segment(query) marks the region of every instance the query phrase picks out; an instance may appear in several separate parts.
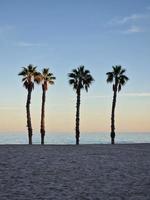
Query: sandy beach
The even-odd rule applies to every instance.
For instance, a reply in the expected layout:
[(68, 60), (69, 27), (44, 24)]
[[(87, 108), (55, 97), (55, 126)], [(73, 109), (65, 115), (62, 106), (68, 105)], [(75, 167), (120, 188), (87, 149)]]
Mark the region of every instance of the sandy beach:
[(46, 146), (34, 145), (30, 146), (26, 145), (0, 145), (0, 200), (81, 200), (150, 200), (150, 144), (118, 144), (116, 145), (82, 145), (78, 146), (72, 145), (44, 145)]

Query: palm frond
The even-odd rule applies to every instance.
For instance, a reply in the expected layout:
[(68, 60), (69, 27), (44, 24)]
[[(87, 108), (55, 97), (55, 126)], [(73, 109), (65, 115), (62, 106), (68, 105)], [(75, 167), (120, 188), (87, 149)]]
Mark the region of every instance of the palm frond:
[(78, 68), (78, 72), (83, 73), (84, 73), (84, 66), (82, 65), (81, 64)]
[(47, 82), (51, 85), (54, 85), (56, 83), (54, 81), (50, 80)]
[(121, 70), (121, 66), (119, 65), (115, 65), (117, 66), (113, 66), (113, 72), (115, 76), (118, 76), (120, 74)]
[(89, 70), (85, 70), (84, 73), (85, 74), (90, 74), (90, 71)]
[(43, 68), (42, 73), (43, 75), (47, 75), (49, 72), (49, 68)]
[(22, 82), (26, 81), (27, 79), (27, 77), (23, 77), (25, 78), (22, 78)]
[(23, 85), (27, 90), (29, 86), (29, 85), (28, 81), (25, 81), (23, 84)]
[(70, 77), (69, 82), (70, 83), (68, 84), (73, 85), (73, 89), (82, 89), (84, 88), (87, 92), (90, 85), (94, 80), (90, 73), (90, 71), (85, 69), (86, 68), (82, 65), (80, 66), (76, 69), (73, 69), (71, 73), (68, 74), (69, 79)]
[(124, 79), (126, 81), (130, 80), (129, 79), (126, 75), (122, 75), (121, 74), (120, 79)]
[(76, 84), (75, 80), (73, 79), (69, 79), (69, 84), (72, 85), (72, 84)]
[(121, 69), (120, 74), (121, 75), (123, 75), (126, 71), (126, 69)]
[(74, 73), (68, 73), (68, 77), (71, 78), (75, 78), (76, 76), (76, 74)]
[(25, 73), (27, 72), (23, 70), (19, 73), (17, 74), (20, 76), (26, 76), (27, 73)]
[(124, 74), (126, 71), (127, 70), (121, 67), (123, 66), (119, 65), (115, 65), (117, 66), (112, 66), (112, 70), (113, 68), (112, 72), (108, 72), (106, 73), (107, 77), (107, 80), (105, 81), (112, 83), (114, 80), (113, 87), (113, 91), (117, 89), (119, 93), (120, 89), (121, 91), (122, 86), (126, 85), (124, 84), (130, 79), (125, 75)]
[(38, 75), (34, 77), (34, 82), (38, 84), (40, 84), (42, 81), (42, 76), (40, 75)]
[(40, 73), (39, 77), (37, 73), (37, 78), (36, 78), (38, 83), (43, 83), (41, 84), (45, 86), (44, 87), (47, 91), (48, 87), (48, 84), (53, 85), (54, 84), (54, 80), (56, 80), (56, 77), (54, 77), (53, 73), (49, 72), (49, 68), (43, 68), (42, 71), (42, 73)]
[(29, 65), (26, 67), (22, 67), (22, 71), (17, 75), (22, 76), (24, 77), (22, 78), (23, 86), (27, 89), (32, 89), (30, 90), (34, 89), (34, 85), (33, 81), (37, 81), (35, 79), (35, 77), (39, 76), (39, 74), (36, 70), (36, 66), (35, 68), (34, 66), (30, 64), (31, 65)]
[(121, 78), (119, 80), (119, 84), (123, 86), (125, 85), (126, 81), (125, 79)]
[(87, 85), (85, 85), (85, 89), (87, 93), (88, 91), (89, 86)]
[(118, 92), (120, 92), (122, 87), (122, 85), (120, 83), (118, 86)]
[(78, 70), (77, 69), (73, 69), (72, 72), (73, 73), (77, 75), (78, 74)]
[(107, 72), (106, 74), (107, 76), (107, 80), (106, 78), (107, 83), (112, 83), (114, 79), (114, 75), (113, 72)]

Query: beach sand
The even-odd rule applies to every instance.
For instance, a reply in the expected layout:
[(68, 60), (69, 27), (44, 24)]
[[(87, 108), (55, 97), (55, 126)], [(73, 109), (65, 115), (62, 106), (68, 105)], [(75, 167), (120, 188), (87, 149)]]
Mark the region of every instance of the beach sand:
[(0, 200), (150, 200), (150, 144), (124, 144), (110, 145), (82, 145), (78, 146), (72, 145), (47, 145), (43, 146), (37, 145), (0, 145)]

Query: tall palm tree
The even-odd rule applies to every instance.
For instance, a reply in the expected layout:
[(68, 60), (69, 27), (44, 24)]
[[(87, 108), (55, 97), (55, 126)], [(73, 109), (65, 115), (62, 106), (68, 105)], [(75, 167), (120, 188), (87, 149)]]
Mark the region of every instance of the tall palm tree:
[(41, 136), (41, 142), (42, 146), (44, 144), (45, 128), (45, 106), (46, 96), (46, 92), (48, 89), (48, 84), (52, 85), (54, 84), (54, 80), (57, 79), (52, 75), (54, 74), (49, 72), (49, 68), (44, 68), (42, 71), (42, 73), (40, 73), (40, 81), (42, 84), (42, 99), (41, 114), (41, 130), (40, 128)]
[(94, 80), (90, 73), (90, 71), (85, 69), (84, 66), (80, 66), (76, 69), (73, 69), (71, 73), (68, 74), (69, 80), (69, 84), (73, 86), (73, 88), (76, 92), (77, 96), (76, 109), (76, 128), (75, 126), (76, 134), (76, 145), (79, 145), (80, 129), (79, 130), (80, 116), (80, 103), (81, 93), (81, 89), (85, 89), (86, 91), (87, 92), (88, 92), (88, 88), (89, 88), (91, 84)]
[(113, 92), (113, 98), (112, 105), (111, 122), (111, 144), (114, 144), (115, 142), (115, 109), (116, 105), (117, 93), (121, 91), (122, 86), (124, 86), (129, 79), (126, 75), (124, 75), (126, 71), (126, 69), (123, 69), (122, 66), (118, 65), (111, 67), (113, 68), (112, 72), (108, 72), (106, 73), (107, 77), (107, 83), (113, 83), (113, 88), (112, 86)]
[(26, 108), (27, 120), (28, 134), (29, 144), (32, 144), (32, 129), (31, 116), (30, 112), (31, 96), (32, 91), (34, 88), (34, 81), (35, 81), (39, 80), (37, 78), (39, 74), (36, 70), (36, 66), (35, 68), (34, 66), (30, 64), (30, 65), (26, 66), (28, 67), (23, 67), (22, 71), (17, 75), (22, 76), (24, 77), (22, 79), (23, 85), (27, 91), (28, 92), (27, 95)]

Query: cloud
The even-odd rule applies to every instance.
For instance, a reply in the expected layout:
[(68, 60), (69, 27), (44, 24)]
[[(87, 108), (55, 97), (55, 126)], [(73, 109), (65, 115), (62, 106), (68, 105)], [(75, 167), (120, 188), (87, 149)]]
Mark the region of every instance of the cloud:
[(150, 97), (150, 92), (145, 92), (147, 93), (125, 93), (120, 96), (136, 97)]
[(10, 31), (14, 29), (14, 26), (12, 25), (2, 25), (4, 26), (0, 26), (0, 33), (6, 32)]
[(115, 18), (110, 21), (109, 24), (112, 25), (122, 25), (130, 22), (134, 22), (139, 20), (149, 18), (150, 16), (146, 14), (133, 14), (129, 16), (126, 16), (122, 18), (118, 19), (120, 18)]
[(123, 31), (120, 31), (125, 34), (139, 33), (144, 32), (146, 31), (140, 27), (136, 26), (132, 26), (128, 29)]
[(41, 47), (48, 46), (46, 44), (42, 43), (37, 43), (23, 42), (19, 42), (15, 44), (16, 46), (21, 47)]
[(91, 96), (82, 97), (86, 99), (88, 98), (93, 99), (105, 98), (109, 98), (113, 96), (111, 95), (95, 95)]
[[(131, 93), (122, 93), (124, 94), (119, 93), (119, 96), (124, 97), (150, 97), (150, 92), (141, 93), (135, 92)], [(101, 99), (106, 98), (112, 98), (112, 95), (95, 95), (86, 97), (85, 98), (99, 99), (103, 98)]]
[(136, 14), (132, 14), (124, 17), (116, 17), (111, 20), (108, 24), (109, 28), (115, 28), (115, 30), (110, 30), (112, 31), (123, 34), (130, 34), (137, 33), (141, 33), (149, 31), (149, 27), (150, 15), (147, 11), (147, 13)]

